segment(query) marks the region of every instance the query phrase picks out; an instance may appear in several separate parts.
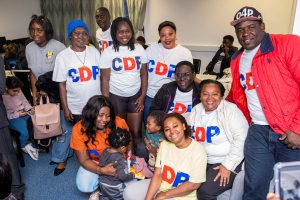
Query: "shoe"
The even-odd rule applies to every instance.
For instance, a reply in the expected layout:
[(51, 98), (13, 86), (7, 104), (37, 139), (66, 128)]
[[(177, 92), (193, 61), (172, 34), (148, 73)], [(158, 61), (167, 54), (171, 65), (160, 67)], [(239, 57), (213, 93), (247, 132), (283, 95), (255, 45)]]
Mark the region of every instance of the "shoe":
[(99, 200), (99, 196), (100, 194), (99, 190), (97, 190), (92, 193), (91, 194), (89, 198), (89, 200)]
[[(54, 170), (54, 176), (58, 176), (59, 175), (63, 172), (64, 172), (66, 164), (66, 161), (60, 163), (59, 164), (58, 162), (56, 168)], [(57, 168), (58, 165), (60, 164), (63, 163), (64, 164), (63, 168)]]
[(23, 148), (22, 149), (25, 153), (29, 154), (32, 159), (34, 160), (38, 160), (39, 154), (38, 149), (34, 148), (31, 144), (30, 142), (29, 144), (28, 144)]
[(60, 169), (56, 168), (55, 168), (54, 172), (54, 176), (57, 176), (61, 174), (65, 169), (65, 168)]

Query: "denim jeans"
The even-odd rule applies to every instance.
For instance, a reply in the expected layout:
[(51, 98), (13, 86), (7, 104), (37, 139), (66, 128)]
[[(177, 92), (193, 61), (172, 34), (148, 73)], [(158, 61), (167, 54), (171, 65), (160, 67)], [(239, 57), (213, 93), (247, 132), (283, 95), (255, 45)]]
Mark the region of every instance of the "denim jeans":
[(296, 161), (300, 161), (300, 149), (295, 150), (288, 148), (286, 144), (278, 139), (281, 137), (281, 136), (272, 130), (269, 126), (265, 125), (261, 125), (251, 124), (249, 128), (247, 137), (245, 143), (244, 149), (245, 161), (245, 174), (244, 191), (243, 200), (265, 200), (269, 189), (270, 182), (273, 177), (273, 168), (275, 163), (280, 162)]
[(9, 120), (9, 128), (14, 130), (20, 133), (19, 139), (20, 141), (20, 145), (23, 149), (28, 142), (29, 134), (27, 127), (27, 122), (30, 117), (29, 115), (25, 115), (25, 116)]
[(152, 98), (146, 95), (144, 102), (144, 113), (143, 117), (144, 121), (144, 125), (146, 125), (147, 121), (147, 117), (150, 111), (150, 108), (154, 99), (155, 98)]
[(73, 153), (72, 149), (70, 149), (70, 141), (72, 130), (73, 125), (65, 119), (63, 111), (61, 109), (60, 116), (61, 123), (63, 134), (53, 139), (52, 145), (51, 160), (55, 162), (64, 162), (68, 157), (70, 155)]

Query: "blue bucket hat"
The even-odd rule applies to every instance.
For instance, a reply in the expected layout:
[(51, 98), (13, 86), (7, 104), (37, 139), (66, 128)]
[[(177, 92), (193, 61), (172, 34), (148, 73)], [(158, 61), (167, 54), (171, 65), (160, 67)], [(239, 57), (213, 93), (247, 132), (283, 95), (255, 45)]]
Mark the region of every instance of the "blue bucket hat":
[(71, 41), (71, 34), (75, 29), (79, 27), (83, 27), (88, 33), (89, 36), (89, 30), (86, 24), (82, 20), (76, 19), (74, 20), (73, 20), (69, 22), (67, 30), (68, 37)]

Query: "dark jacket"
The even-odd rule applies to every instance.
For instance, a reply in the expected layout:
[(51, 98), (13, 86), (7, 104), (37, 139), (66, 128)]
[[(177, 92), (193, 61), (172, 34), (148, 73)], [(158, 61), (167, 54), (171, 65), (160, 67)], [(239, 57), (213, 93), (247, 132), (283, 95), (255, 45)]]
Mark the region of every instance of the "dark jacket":
[[(165, 112), (168, 113), (170, 108), (171, 107), (175, 97), (177, 88), (178, 88), (176, 82), (177, 81), (174, 81), (163, 85), (159, 90), (155, 96), (152, 104), (150, 108), (150, 112), (154, 110), (160, 110)], [(194, 83), (192, 84), (193, 88), (192, 107), (193, 107), (199, 103), (200, 101), (199, 93), (199, 89), (197, 85)]]
[(4, 62), (2, 56), (0, 56), (0, 128), (2, 128), (6, 126), (8, 126), (8, 122), (6, 112), (5, 105), (4, 107), (2, 96), (4, 94), (6, 86), (6, 82), (4, 66)]
[[(228, 53), (230, 57), (228, 58), (227, 59), (225, 55), (221, 62), (220, 73), (221, 74), (223, 75), (223, 70), (230, 67), (230, 63), (231, 57), (238, 49), (239, 48), (233, 46), (229, 49)], [(214, 56), (211, 61), (206, 68), (206, 69), (208, 72), (212, 72), (215, 66), (215, 65), (218, 61), (221, 53), (225, 51), (222, 50), (224, 49), (220, 47), (219, 49)]]

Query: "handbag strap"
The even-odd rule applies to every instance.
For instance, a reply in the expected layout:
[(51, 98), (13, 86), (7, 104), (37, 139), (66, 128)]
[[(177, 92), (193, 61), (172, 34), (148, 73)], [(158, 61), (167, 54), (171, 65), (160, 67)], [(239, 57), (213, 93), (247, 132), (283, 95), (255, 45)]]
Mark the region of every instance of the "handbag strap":
[[(39, 101), (40, 101), (39, 105), (42, 105), (43, 103), (43, 95), (41, 95)], [(46, 99), (46, 104), (49, 104), (50, 103), (48, 95), (45, 95)]]
[(41, 146), (45, 147), (49, 147), (51, 143), (51, 140), (53, 139), (49, 138), (48, 139), (48, 144), (42, 144), (40, 139), (39, 141), (38, 139), (38, 144)]

